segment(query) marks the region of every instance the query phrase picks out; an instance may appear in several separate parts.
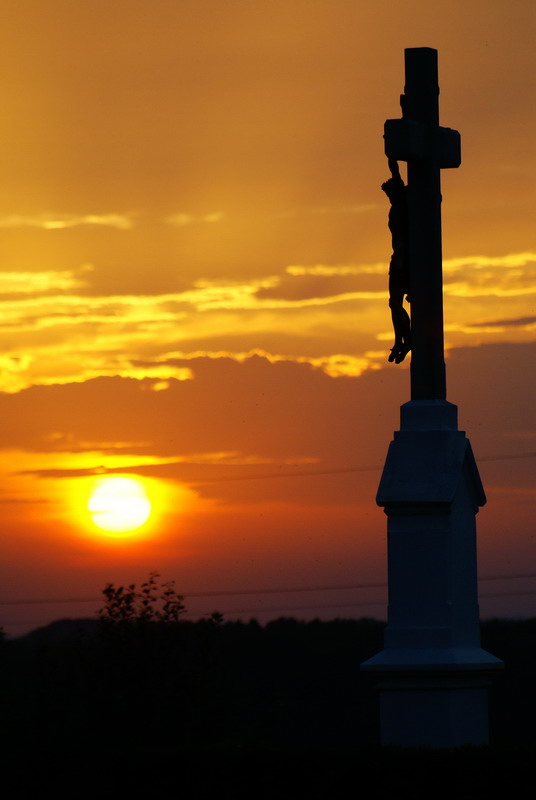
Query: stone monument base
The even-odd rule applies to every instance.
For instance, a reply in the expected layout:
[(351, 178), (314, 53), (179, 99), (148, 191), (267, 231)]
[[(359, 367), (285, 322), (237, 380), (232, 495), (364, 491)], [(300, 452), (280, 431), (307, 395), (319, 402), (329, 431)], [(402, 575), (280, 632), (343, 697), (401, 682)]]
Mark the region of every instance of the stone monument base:
[(389, 591), (388, 623), (384, 635), (384, 649), (360, 667), (375, 675), (380, 694), (382, 744), (403, 746), (456, 747), (468, 744), (483, 745), (488, 743), (488, 690), (490, 674), (503, 666), (501, 661), (481, 648), (478, 605), (475, 516), (485, 497), (470, 443), (463, 432), (457, 429), (457, 406), (440, 400), (410, 402), (401, 407), (401, 430), (396, 432), (390, 446), (377, 497), (388, 518), (388, 557)]
[(484, 675), (469, 673), (430, 672), (421, 674), (414, 672), (409, 676), (402, 673), (379, 679), (377, 687), (380, 691), (380, 720), (382, 745), (413, 747), (452, 748), (468, 745), (482, 746), (489, 744), (488, 723), (488, 694), (489, 682)]

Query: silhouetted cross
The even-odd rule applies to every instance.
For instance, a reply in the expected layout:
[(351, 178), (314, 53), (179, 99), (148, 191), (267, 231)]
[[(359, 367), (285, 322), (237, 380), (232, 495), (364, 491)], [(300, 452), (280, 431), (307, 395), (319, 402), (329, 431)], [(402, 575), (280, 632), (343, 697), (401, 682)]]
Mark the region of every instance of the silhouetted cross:
[(460, 133), (439, 126), (438, 79), (437, 50), (429, 48), (407, 48), (405, 52), (405, 90), (401, 96), (402, 118), (385, 121), (385, 152), (388, 158), (408, 162), (411, 329), (412, 352), (411, 363), (411, 400), (434, 399), (444, 400), (446, 396), (443, 331), (440, 169), (459, 167), (461, 160)]

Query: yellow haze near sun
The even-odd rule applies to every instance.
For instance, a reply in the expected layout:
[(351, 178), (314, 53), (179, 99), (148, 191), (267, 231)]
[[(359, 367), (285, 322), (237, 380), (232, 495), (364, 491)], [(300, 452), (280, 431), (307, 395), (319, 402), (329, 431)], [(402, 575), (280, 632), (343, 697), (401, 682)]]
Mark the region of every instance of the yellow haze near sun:
[(144, 484), (140, 479), (124, 476), (107, 476), (96, 479), (88, 500), (87, 507), (94, 525), (103, 531), (111, 535), (126, 536), (136, 531), (147, 522), (151, 514), (152, 506)]

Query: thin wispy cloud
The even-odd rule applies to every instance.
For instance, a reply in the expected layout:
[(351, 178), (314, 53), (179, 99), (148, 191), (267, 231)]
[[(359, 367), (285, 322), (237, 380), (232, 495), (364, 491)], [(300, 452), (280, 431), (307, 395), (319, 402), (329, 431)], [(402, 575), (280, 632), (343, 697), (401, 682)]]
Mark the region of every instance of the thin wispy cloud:
[(10, 271), (0, 272), (0, 295), (21, 294), (36, 294), (54, 291), (66, 292), (72, 290), (83, 288), (87, 285), (87, 279), (83, 276), (92, 270), (92, 265), (85, 265), (77, 270), (27, 272), (21, 271)]
[(386, 274), (388, 267), (387, 262), (378, 262), (373, 264), (359, 265), (352, 264), (342, 265), (333, 265), (319, 264), (311, 266), (299, 265), (293, 265), (287, 266), (286, 270), (287, 274), (295, 277), (310, 276), (333, 277), (331, 276), (344, 276), (366, 274)]
[[(516, 269), (521, 269), (536, 265), (536, 253), (528, 251), (519, 253), (514, 253), (501, 256), (490, 256), (480, 255), (443, 259), (443, 273), (449, 273), (465, 269), (472, 270), (481, 270), (493, 268)], [(337, 264), (333, 265), (321, 263), (311, 265), (293, 264), (286, 267), (286, 272), (290, 275), (299, 277), (307, 275), (322, 276), (373, 274), (384, 274), (388, 268), (388, 261), (367, 264)]]
[(504, 328), (513, 327), (525, 327), (529, 326), (531, 327), (536, 326), (536, 316), (529, 316), (515, 319), (503, 319), (488, 321), (471, 323), (470, 327), (477, 328), (484, 328), (492, 326)]
[(58, 230), (83, 226), (96, 226), (112, 228), (120, 230), (129, 230), (135, 226), (131, 215), (114, 213), (110, 214), (87, 214), (83, 215), (53, 214), (23, 215), (13, 214), (0, 216), (0, 228), (10, 229), (21, 228), (39, 228), (45, 230)]
[[(378, 360), (384, 357), (383, 351), (369, 351), (360, 356), (348, 354), (337, 354), (316, 357), (296, 356), (279, 354), (256, 348), (248, 351), (236, 352), (228, 350), (198, 350), (194, 352), (179, 351), (167, 353), (156, 359), (156, 363), (171, 365), (203, 359), (228, 359), (242, 364), (255, 357), (262, 358), (272, 364), (283, 362), (299, 364), (307, 364), (326, 373), (331, 377), (337, 377), (346, 376), (357, 377), (369, 369), (376, 369), (380, 367)], [(195, 377), (195, 366), (193, 372)]]
[[(102, 296), (80, 292), (90, 277), (91, 265), (74, 270), (0, 273), (0, 346), (2, 350), (0, 391), (16, 392), (30, 385), (48, 385), (81, 382), (101, 376), (150, 379), (152, 392), (166, 392), (171, 380), (195, 380), (195, 373), (184, 360), (197, 357), (244, 359), (259, 351), (267, 358), (309, 364), (332, 377), (357, 376), (384, 363), (386, 354), (374, 344), (391, 339), (386, 263), (363, 264), (335, 264), (291, 265), (281, 274), (246, 280), (198, 280), (189, 290), (157, 294), (118, 294)], [(469, 343), (474, 346), (490, 341), (524, 341), (533, 334), (535, 321), (533, 299), (536, 292), (536, 255), (529, 252), (489, 258), (483, 256), (448, 260), (445, 278), (446, 342), (448, 347)]]
[(183, 298), (188, 298), (199, 310), (232, 309), (240, 310), (253, 309), (296, 309), (300, 308), (324, 306), (345, 301), (382, 299), (388, 296), (387, 288), (376, 291), (357, 291), (337, 292), (331, 295), (306, 297), (296, 299), (284, 297), (270, 296), (267, 291), (276, 287), (280, 279), (276, 277), (248, 283), (229, 284), (224, 286), (216, 283), (197, 285), (196, 291), (184, 293)]
[(181, 212), (170, 215), (164, 218), (164, 222), (170, 225), (178, 227), (182, 227), (199, 224), (208, 224), (220, 222), (225, 216), (224, 212), (218, 211), (200, 215)]
[(331, 215), (359, 215), (377, 209), (378, 205), (374, 203), (364, 203), (360, 204), (338, 205), (332, 206), (300, 207), (291, 209), (284, 211), (277, 215), (281, 217), (316, 216)]
[(536, 263), (536, 253), (527, 251), (525, 252), (508, 254), (503, 256), (486, 256), (478, 255), (446, 259), (443, 262), (443, 271), (448, 272), (465, 268), (478, 270), (480, 269), (497, 268), (514, 269), (523, 268)]

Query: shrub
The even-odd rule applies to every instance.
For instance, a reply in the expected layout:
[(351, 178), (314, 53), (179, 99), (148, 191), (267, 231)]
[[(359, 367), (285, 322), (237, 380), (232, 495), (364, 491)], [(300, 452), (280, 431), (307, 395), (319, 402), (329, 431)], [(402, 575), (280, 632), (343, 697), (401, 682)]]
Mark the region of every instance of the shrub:
[(105, 605), (99, 610), (98, 615), (103, 622), (116, 624), (161, 622), (165, 623), (178, 622), (181, 616), (186, 610), (184, 603), (184, 597), (176, 592), (173, 581), (169, 581), (159, 584), (160, 575), (153, 571), (138, 590), (135, 583), (124, 587), (108, 583), (102, 591), (105, 598)]

